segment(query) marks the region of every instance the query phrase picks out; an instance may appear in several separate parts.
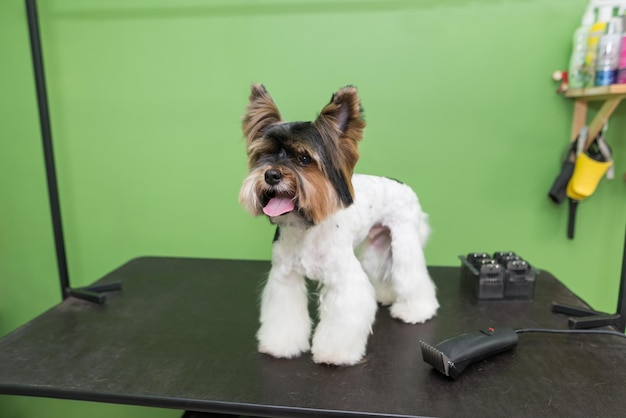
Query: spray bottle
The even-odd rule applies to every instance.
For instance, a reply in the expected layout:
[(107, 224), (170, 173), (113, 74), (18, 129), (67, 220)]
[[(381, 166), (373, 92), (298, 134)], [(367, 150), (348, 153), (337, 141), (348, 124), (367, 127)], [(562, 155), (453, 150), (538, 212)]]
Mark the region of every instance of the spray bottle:
[(573, 42), (573, 48), (570, 60), (568, 72), (569, 78), (568, 83), (570, 89), (578, 89), (584, 87), (586, 74), (585, 67), (585, 61), (587, 50), (588, 39), (590, 31), (595, 19), (594, 13), (594, 9), (588, 8), (584, 14), (582, 19), (581, 26), (574, 31)]
[(626, 32), (623, 31), (626, 29), (626, 6), (622, 6), (619, 10), (618, 16), (622, 19), (622, 28), (620, 52), (620, 57), (617, 72), (616, 79), (616, 83), (621, 84), (626, 84)]
[(607, 86), (615, 83), (617, 79), (617, 72), (620, 60), (622, 36), (622, 17), (613, 17), (608, 21), (606, 32), (599, 40), (596, 62), (596, 70), (594, 82), (595, 86)]
[(601, 6), (598, 11), (598, 17), (595, 23), (591, 27), (588, 38), (586, 55), (585, 56), (585, 87), (593, 86), (595, 81), (595, 72), (596, 66), (598, 45), (601, 37), (605, 34), (607, 25), (613, 14), (613, 6)]

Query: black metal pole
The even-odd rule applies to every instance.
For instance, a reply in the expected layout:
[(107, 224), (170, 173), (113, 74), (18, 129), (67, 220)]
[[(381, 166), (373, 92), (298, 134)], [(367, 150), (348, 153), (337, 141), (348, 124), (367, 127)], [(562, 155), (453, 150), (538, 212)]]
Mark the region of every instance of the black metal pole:
[(626, 229), (625, 231), (625, 235), (624, 252), (622, 262), (622, 267), (620, 285), (618, 300), (617, 312), (620, 316), (620, 320), (619, 327), (622, 332), (626, 332)]
[(49, 201), (51, 212), (57, 262), (62, 295), (63, 299), (67, 298), (70, 286), (65, 246), (57, 180), (54, 156), (47, 95), (38, 18), (36, 0), (25, 0), (30, 40), (32, 59), (36, 88), (40, 125), (44, 154)]

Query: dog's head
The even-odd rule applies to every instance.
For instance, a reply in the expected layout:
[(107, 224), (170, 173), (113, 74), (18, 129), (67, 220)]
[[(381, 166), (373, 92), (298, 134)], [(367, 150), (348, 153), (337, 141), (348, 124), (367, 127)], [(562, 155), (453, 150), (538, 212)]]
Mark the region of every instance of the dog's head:
[(362, 110), (356, 88), (351, 86), (344, 87), (334, 94), (314, 122), (286, 122), (282, 120), (279, 110), (265, 88), (259, 84), (253, 84), (246, 113), (243, 118), (242, 127), (247, 143), (249, 173), (243, 183), (239, 196), (242, 206), (253, 215), (266, 214), (272, 222), (281, 224), (281, 215), (294, 214), (302, 218), (309, 225), (319, 223), (338, 210), (348, 206), (353, 202), (352, 174), (358, 159), (357, 143), (361, 140), (365, 123), (362, 117)]

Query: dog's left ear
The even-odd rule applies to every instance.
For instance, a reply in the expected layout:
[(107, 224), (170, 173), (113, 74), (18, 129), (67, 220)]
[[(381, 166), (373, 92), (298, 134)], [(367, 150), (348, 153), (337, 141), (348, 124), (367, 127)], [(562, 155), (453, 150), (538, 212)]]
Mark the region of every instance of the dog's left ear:
[(354, 168), (359, 158), (358, 143), (362, 138), (365, 126), (365, 122), (362, 116), (362, 110), (356, 88), (353, 86), (347, 86), (334, 93), (330, 102), (323, 108), (314, 125), (322, 135), (336, 142), (336, 148), (339, 152), (337, 166), (341, 170), (350, 190), (350, 194), (353, 195), (350, 179)]
[(357, 90), (354, 86), (347, 86), (334, 93), (330, 102), (322, 110), (315, 123), (318, 128), (335, 130), (335, 135), (353, 141), (355, 146), (362, 138), (365, 122), (362, 116), (363, 112), (358, 95)]
[(277, 107), (268, 92), (262, 84), (252, 84), (251, 91), (246, 112), (242, 119), (242, 128), (247, 141), (247, 145), (250, 146), (251, 142), (263, 135), (263, 130), (270, 125), (281, 121), (281, 116)]

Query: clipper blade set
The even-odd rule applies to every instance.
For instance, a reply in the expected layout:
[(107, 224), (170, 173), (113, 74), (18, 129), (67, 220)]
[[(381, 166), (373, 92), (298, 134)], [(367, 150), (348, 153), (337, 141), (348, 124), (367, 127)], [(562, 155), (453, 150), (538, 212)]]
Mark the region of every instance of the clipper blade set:
[(462, 263), (461, 270), (462, 278), (472, 289), (475, 296), (480, 300), (520, 299), (525, 300), (532, 300), (534, 295), (534, 288), (537, 271), (525, 260), (514, 252), (508, 251), (499, 251), (491, 254), (483, 252), (470, 253), (465, 256), (459, 256)]

